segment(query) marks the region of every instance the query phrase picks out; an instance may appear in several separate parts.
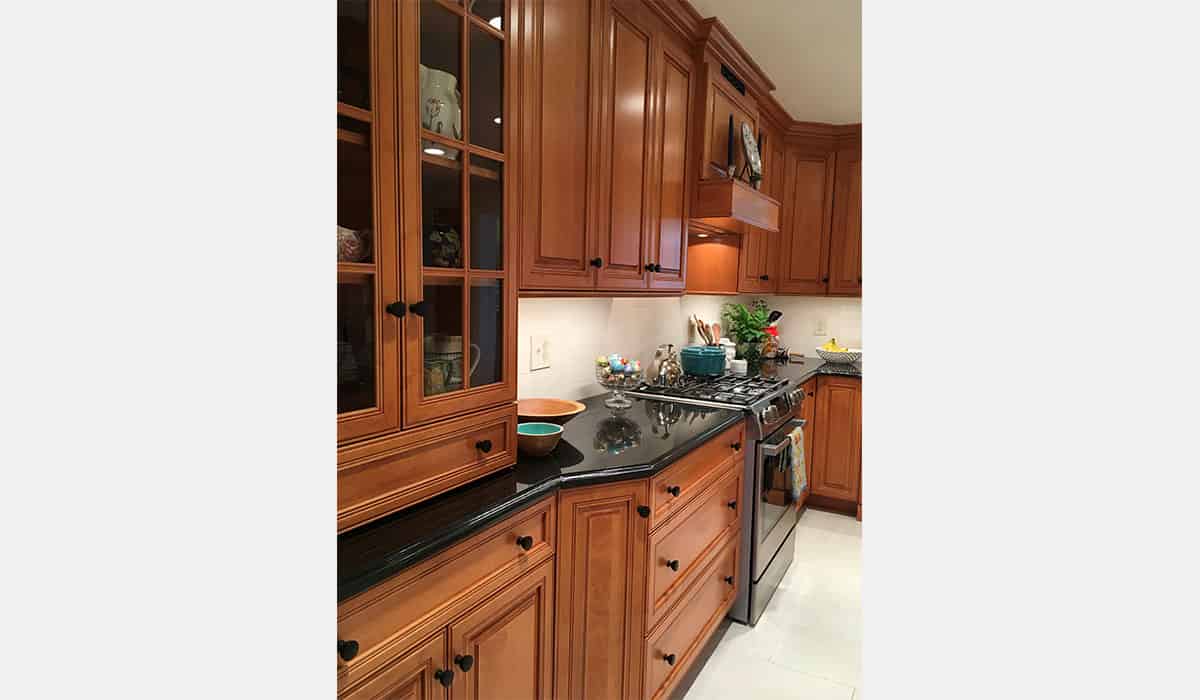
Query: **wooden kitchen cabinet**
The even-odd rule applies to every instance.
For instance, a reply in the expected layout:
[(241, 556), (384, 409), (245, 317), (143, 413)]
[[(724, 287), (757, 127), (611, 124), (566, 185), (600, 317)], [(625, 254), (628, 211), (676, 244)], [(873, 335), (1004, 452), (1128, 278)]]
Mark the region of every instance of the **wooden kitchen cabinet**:
[(805, 422), (802, 429), (803, 433), (807, 488), (802, 494), (797, 504), (797, 508), (802, 507), (813, 489), (813, 467), (815, 460), (815, 451), (814, 442), (816, 425), (815, 421), (816, 409), (816, 378), (814, 377), (804, 382), (801, 387), (804, 396), (801, 405), (800, 416)]
[(770, 294), (775, 292), (779, 237), (779, 233), (766, 231), (748, 225), (742, 239), (738, 271), (738, 293)]
[(833, 153), (794, 149), (786, 155), (786, 191), (782, 197), (785, 211), (781, 233), (780, 262), (778, 289), (779, 293), (820, 295), (826, 293), (829, 281), (830, 239), (835, 169), (835, 158)]
[(828, 291), (829, 295), (861, 296), (862, 285), (861, 196), (861, 147), (839, 150), (836, 157), (836, 175), (829, 262), (829, 282)]
[(861, 380), (857, 378), (821, 375), (817, 379), (815, 418), (816, 432), (811, 483), (812, 495), (844, 501), (853, 507), (859, 496), (861, 465)]
[(449, 689), (450, 700), (488, 700), (501, 698), (515, 700), (548, 700), (552, 699), (553, 651), (554, 561), (547, 561), (536, 569), (528, 572), (502, 592), (449, 626), (450, 658), (456, 675)]
[(692, 105), (696, 88), (695, 63), (687, 42), (672, 33), (644, 0), (596, 0), (571, 3), (526, 1), (527, 12), (541, 21), (527, 22), (519, 40), (526, 120), (520, 128), (525, 143), (520, 290), (533, 294), (608, 292), (675, 292), (683, 290), (686, 271), (686, 236), (694, 174)]
[(350, 692), (340, 696), (341, 700), (432, 700), (445, 698), (445, 689), (439, 680), (450, 670), (446, 661), (446, 633), (439, 632), (418, 646), (388, 663), (371, 679)]
[(558, 602), (556, 610), (555, 697), (564, 700), (624, 700), (640, 693), (642, 631), (645, 611), (644, 598), (647, 581), (648, 518), (638, 514), (639, 505), (648, 509), (649, 497), (646, 479), (564, 491), (559, 494), (559, 552), (557, 563)]

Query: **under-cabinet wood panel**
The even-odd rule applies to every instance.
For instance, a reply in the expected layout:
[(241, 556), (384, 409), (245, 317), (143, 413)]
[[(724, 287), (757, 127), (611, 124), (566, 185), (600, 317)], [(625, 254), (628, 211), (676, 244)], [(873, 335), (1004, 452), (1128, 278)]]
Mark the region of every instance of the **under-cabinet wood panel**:
[(450, 689), (450, 700), (549, 700), (552, 696), (553, 649), (554, 563), (551, 559), (528, 572), (500, 593), (449, 626), (450, 657), (456, 675)]
[(559, 553), (557, 559), (557, 587), (555, 659), (555, 697), (564, 700), (623, 700), (640, 695), (640, 653), (644, 624), (643, 596), (646, 584), (646, 559), (648, 519), (638, 514), (638, 506), (646, 506), (648, 497), (646, 480), (561, 491), (559, 495)]

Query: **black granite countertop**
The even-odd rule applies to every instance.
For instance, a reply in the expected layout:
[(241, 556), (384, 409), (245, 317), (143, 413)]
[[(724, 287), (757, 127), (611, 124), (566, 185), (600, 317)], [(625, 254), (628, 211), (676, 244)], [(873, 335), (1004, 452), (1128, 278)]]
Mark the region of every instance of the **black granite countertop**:
[(704, 408), (632, 397), (633, 407), (616, 413), (602, 405), (607, 394), (583, 399), (587, 409), (564, 426), (564, 434), (554, 452), (543, 458), (531, 458), (519, 454), (515, 467), (494, 474), (344, 534), (338, 537), (338, 598), (340, 602), (437, 553), (559, 489), (652, 476), (698, 446), (745, 418), (740, 410)]
[(850, 364), (830, 363), (817, 356), (798, 359), (793, 359), (787, 362), (775, 361), (764, 361), (761, 373), (767, 375), (787, 377), (793, 385), (798, 385), (815, 376), (824, 375), (862, 377), (862, 368), (861, 361)]

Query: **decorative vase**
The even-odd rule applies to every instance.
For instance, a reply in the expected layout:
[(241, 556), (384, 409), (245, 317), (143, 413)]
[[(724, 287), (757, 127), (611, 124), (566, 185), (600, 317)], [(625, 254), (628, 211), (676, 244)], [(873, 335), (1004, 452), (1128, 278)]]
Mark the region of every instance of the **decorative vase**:
[[(457, 77), (444, 71), (420, 65), (419, 72), (422, 106), (422, 126), (431, 131), (455, 139), (462, 139), (460, 96), (457, 89)], [(452, 153), (445, 156), (452, 159), (457, 157)]]

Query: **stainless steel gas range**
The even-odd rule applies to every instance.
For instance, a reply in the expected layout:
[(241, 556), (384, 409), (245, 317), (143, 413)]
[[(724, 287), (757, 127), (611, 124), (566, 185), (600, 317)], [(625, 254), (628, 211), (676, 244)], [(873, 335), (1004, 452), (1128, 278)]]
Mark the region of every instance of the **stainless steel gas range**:
[(667, 387), (644, 384), (629, 395), (703, 406), (743, 410), (747, 416), (747, 441), (754, 446), (746, 451), (743, 479), (743, 502), (752, 506), (744, 509), (738, 580), (749, 583), (739, 590), (729, 617), (744, 624), (755, 625), (791, 563), (794, 555), (794, 530), (799, 513), (791, 492), (790, 473), (780, 468), (784, 454), (789, 447), (788, 434), (804, 422), (796, 417), (805, 393), (785, 378), (759, 376), (747, 377), (728, 374), (717, 378), (685, 376), (678, 386)]

